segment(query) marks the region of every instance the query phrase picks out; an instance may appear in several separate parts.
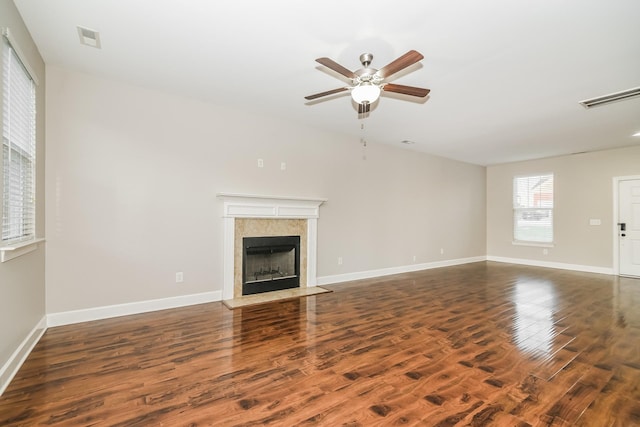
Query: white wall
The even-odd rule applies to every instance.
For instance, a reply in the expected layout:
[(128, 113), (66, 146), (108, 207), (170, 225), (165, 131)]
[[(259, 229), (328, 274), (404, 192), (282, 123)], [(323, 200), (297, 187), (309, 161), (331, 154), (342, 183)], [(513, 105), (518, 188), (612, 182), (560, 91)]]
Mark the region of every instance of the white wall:
[[(222, 225), (216, 193), (221, 192), (328, 198), (319, 219), (318, 275), (323, 276), (365, 271), (412, 264), (414, 254), (418, 263), (478, 256), (485, 254), (485, 168), (371, 143), (364, 161), (360, 141), (272, 118), (253, 115), (49, 66), (47, 70), (47, 251), (47, 311), (51, 313), (213, 291), (222, 289)], [(174, 284), (176, 271), (184, 271), (184, 284)], [(264, 169), (256, 166), (258, 157), (264, 159)], [(280, 171), (280, 161), (287, 162), (287, 170)], [(344, 265), (337, 266), (337, 256), (343, 257)]]
[[(619, 176), (640, 175), (640, 147), (625, 148), (487, 167), (487, 253), (489, 257), (504, 257), (546, 263), (558, 263), (594, 271), (611, 272), (613, 264), (614, 221), (613, 214), (613, 178)], [(512, 181), (514, 176), (554, 172), (555, 205), (554, 210), (554, 248), (548, 248), (548, 255), (543, 255), (543, 248), (512, 245)], [(589, 226), (589, 219), (601, 219), (601, 226)]]
[[(27, 351), (20, 345), (24, 343), (27, 348), (34, 338), (32, 334), (45, 315), (45, 248), (41, 246), (38, 250), (0, 264), (0, 392), (14, 372), (23, 353), (13, 354), (17, 350)], [(20, 50), (41, 84), (37, 88), (37, 100), (36, 147), (38, 160), (36, 182), (37, 201), (36, 208), (36, 228), (38, 236), (45, 236), (44, 225), (44, 172), (45, 154), (44, 150), (45, 112), (45, 66), (16, 8), (11, 0), (0, 0), (0, 27), (8, 27)], [(0, 206), (2, 206), (2, 194), (0, 190)], [(0, 182), (2, 177), (0, 161)], [(3, 72), (0, 66), (0, 79)], [(0, 42), (0, 52), (3, 47)]]

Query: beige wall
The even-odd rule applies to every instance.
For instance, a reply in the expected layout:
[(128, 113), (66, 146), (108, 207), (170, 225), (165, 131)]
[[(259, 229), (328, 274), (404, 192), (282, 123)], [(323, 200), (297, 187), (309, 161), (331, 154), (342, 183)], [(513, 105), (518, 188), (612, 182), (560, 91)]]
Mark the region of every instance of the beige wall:
[[(614, 221), (613, 216), (613, 178), (619, 176), (640, 175), (640, 147), (596, 152), (487, 167), (487, 256), (512, 258), (595, 267), (613, 268)], [(555, 246), (548, 249), (548, 255), (543, 255), (543, 248), (512, 245), (512, 182), (513, 176), (554, 172), (555, 199), (554, 218), (554, 234)], [(602, 223), (599, 227), (589, 225), (589, 219), (601, 219)]]
[[(362, 159), (362, 147), (357, 138), (341, 136), (289, 122), (139, 88), (50, 66), (47, 70), (47, 208), (47, 309), (49, 313), (221, 290), (223, 226), (218, 192), (328, 198), (322, 206), (318, 228), (318, 276), (323, 276), (410, 265), (415, 254), (417, 263), (485, 255), (485, 168), (415, 153), (399, 148), (369, 144), (366, 161)], [(184, 284), (175, 284), (176, 271), (184, 271)], [(257, 168), (257, 158), (264, 158), (264, 168)], [(288, 163), (285, 171), (280, 171), (280, 161)], [(342, 266), (336, 265), (339, 255), (345, 260)]]
[[(14, 351), (45, 315), (45, 303), (44, 248), (42, 243), (40, 249), (4, 263), (0, 263), (0, 368), (5, 365)], [(0, 0), (0, 27), (8, 27), (12, 35), (40, 83), (37, 89), (37, 154), (39, 163), (37, 165), (37, 211), (37, 233), (40, 237), (44, 236), (44, 168), (45, 162), (44, 153), (45, 111), (45, 66), (12, 1), (8, 0)], [(0, 66), (0, 76), (2, 71)], [(2, 195), (0, 190), (0, 200)]]

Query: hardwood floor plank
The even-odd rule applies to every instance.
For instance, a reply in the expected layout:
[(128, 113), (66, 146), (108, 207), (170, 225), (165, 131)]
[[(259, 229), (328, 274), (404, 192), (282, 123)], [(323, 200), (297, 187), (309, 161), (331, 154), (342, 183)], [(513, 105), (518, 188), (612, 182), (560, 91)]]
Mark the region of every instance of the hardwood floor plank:
[(596, 398), (602, 389), (612, 377), (612, 372), (592, 367), (587, 371), (547, 413), (542, 420), (552, 425), (558, 419), (570, 425), (574, 423), (593, 402)]
[(484, 262), (327, 286), (334, 292), (293, 300), (281, 301), (228, 310), (220, 302), (53, 328), (46, 332), (0, 400), (0, 425), (7, 426), (183, 426), (397, 426), (623, 426), (640, 425), (640, 280), (593, 274)]

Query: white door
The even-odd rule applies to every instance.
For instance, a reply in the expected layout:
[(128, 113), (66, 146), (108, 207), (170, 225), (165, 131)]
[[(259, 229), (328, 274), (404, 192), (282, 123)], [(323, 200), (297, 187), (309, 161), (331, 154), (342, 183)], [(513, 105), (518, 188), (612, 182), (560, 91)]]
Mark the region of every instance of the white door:
[(618, 189), (619, 195), (619, 203), (618, 210), (619, 214), (618, 223), (619, 261), (619, 269), (620, 275), (640, 277), (640, 179), (619, 181)]

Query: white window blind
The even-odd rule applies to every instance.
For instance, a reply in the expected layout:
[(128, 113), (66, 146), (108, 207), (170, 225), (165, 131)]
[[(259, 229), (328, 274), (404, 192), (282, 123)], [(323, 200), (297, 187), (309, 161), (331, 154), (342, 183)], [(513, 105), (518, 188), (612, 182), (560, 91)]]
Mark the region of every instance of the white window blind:
[(554, 179), (553, 174), (515, 177), (513, 185), (513, 209), (514, 241), (521, 242), (553, 243), (553, 235)]
[(2, 114), (3, 195), (2, 218), (2, 243), (14, 243), (35, 238), (35, 171), (36, 153), (35, 140), (36, 96), (35, 83), (14, 49), (7, 39), (3, 36)]

